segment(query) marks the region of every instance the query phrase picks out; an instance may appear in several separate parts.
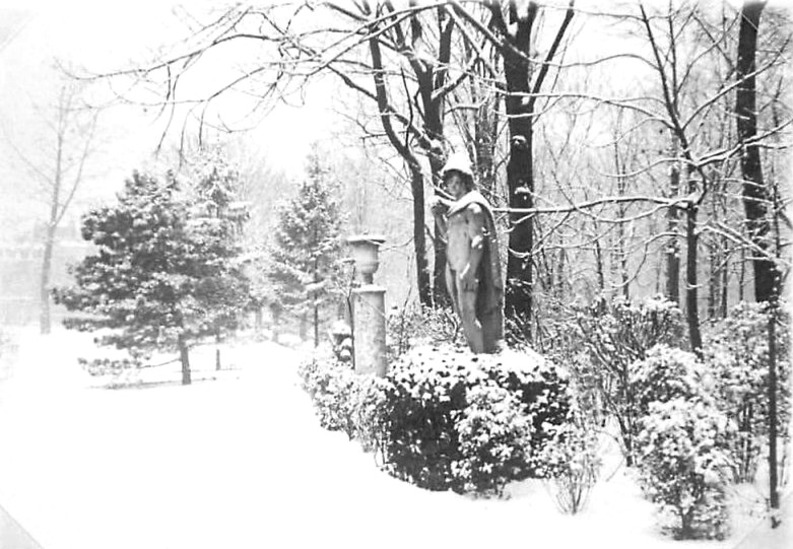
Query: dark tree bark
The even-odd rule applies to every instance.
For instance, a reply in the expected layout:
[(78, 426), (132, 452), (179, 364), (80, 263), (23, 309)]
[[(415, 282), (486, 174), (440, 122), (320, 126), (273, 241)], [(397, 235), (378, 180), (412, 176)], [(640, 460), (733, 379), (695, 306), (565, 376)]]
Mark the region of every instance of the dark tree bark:
[[(759, 147), (752, 139), (757, 135), (756, 86), (755, 73), (758, 30), (761, 14), (766, 2), (746, 1), (741, 9), (736, 77), (738, 82), (735, 107), (738, 137), (743, 145), (740, 163), (743, 180), (742, 193), (748, 236), (755, 245), (765, 252), (769, 249), (768, 237), (770, 230), (767, 207), (771, 198), (764, 182)], [(755, 297), (757, 301), (768, 302), (772, 296), (776, 271), (774, 263), (769, 257), (757, 257), (756, 253), (753, 261)]]
[[(510, 140), (507, 170), (508, 203), (511, 208), (532, 208), (534, 204), (533, 155), (533, 125), (531, 103), (527, 99), (530, 93), (530, 65), (528, 59), (532, 28), (539, 7), (531, 1), (525, 14), (518, 16), (514, 8), (517, 27), (514, 34), (505, 33), (512, 45), (520, 54), (511, 49), (504, 51), (504, 69), (507, 93), (505, 107), (508, 118)], [(523, 321), (528, 328), (531, 316), (532, 302), (533, 274), (531, 253), (533, 246), (533, 218), (513, 213), (510, 217), (509, 250), (507, 264), (505, 306), (505, 316), (509, 319)]]
[[(406, 161), (411, 175), (411, 189), (413, 197), (413, 229), (414, 251), (416, 258), (416, 271), (419, 300), (422, 305), (429, 306), (433, 303), (432, 296), (432, 287), (430, 277), (430, 271), (426, 247), (425, 222), (424, 177), (420, 165), (415, 159)], [(436, 261), (438, 260), (437, 251), (437, 232), (436, 235)], [(443, 259), (445, 266), (445, 245)]]
[[(680, 285), (681, 251), (677, 233), (679, 224), (679, 213), (678, 208), (667, 208), (667, 229), (670, 235), (666, 249), (666, 278), (665, 293), (667, 299), (679, 305), (680, 301)], [(670, 167), (670, 176), (669, 197), (673, 199), (678, 198), (680, 185), (680, 169), (678, 161), (673, 161)], [(672, 158), (677, 158), (678, 154), (677, 140), (673, 135)]]
[[(531, 34), (539, 9), (535, 2), (529, 2), (528, 7), (522, 13), (516, 2), (509, 3), (509, 21), (516, 26), (514, 32), (510, 31), (503, 17), (500, 2), (494, 2), (490, 5), (492, 16), (492, 25), (505, 40), (505, 44), (500, 48), (503, 57), (506, 88), (505, 108), (508, 118), (510, 142), (507, 170), (508, 204), (510, 208), (528, 209), (534, 207), (533, 144), (536, 101), (550, 67), (549, 63), (554, 58), (574, 14), (573, 1), (569, 4), (562, 23), (533, 83), (530, 60)], [(511, 214), (510, 221), (509, 250), (507, 264), (505, 306), (505, 317), (523, 327), (524, 336), (531, 339), (530, 331), (532, 311), (533, 268), (531, 255), (533, 247), (533, 217), (522, 214)]]
[[(594, 251), (597, 277), (599, 294), (598, 297), (599, 299), (603, 297), (605, 293), (605, 273), (602, 249), (599, 237), (594, 240)], [(595, 229), (597, 232), (597, 227)]]
[(689, 337), (692, 350), (701, 358), (702, 354), (702, 339), (700, 325), (698, 305), (698, 236), (697, 225), (698, 207), (696, 203), (692, 201), (688, 205), (686, 212), (686, 289), (685, 293), (686, 299), (686, 312), (689, 329)]
[[(439, 8), (437, 12), (440, 33), (438, 63), (422, 62), (412, 59), (411, 63), (418, 79), (421, 99), (425, 116), (425, 131), (428, 137), (430, 150), (428, 152), (433, 188), (439, 188), (441, 181), (441, 174), (445, 158), (441, 145), (444, 141), (444, 111), (446, 100), (446, 93), (437, 93), (446, 86), (448, 69), (451, 57), (451, 42), (454, 23), (444, 8)], [(446, 286), (445, 270), (446, 266), (446, 241), (442, 234), (442, 228), (438, 226), (436, 220), (434, 246), (433, 291), (433, 302), (436, 306), (449, 304), (450, 300)], [(419, 33), (418, 20), (414, 14), (413, 33)]]

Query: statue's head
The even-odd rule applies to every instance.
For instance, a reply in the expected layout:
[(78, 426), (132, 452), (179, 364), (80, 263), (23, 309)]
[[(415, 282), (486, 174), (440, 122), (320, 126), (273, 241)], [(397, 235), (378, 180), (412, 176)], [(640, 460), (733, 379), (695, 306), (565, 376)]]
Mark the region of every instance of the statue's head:
[(442, 178), (444, 187), (456, 198), (458, 198), (474, 189), (474, 180), (472, 171), (467, 157), (461, 153), (453, 153), (448, 159), (442, 170)]

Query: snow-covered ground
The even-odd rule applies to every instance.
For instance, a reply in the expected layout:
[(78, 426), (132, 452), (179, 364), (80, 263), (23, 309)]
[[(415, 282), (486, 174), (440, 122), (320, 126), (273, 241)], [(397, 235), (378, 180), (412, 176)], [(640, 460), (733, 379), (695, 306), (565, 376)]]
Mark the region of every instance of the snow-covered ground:
[[(756, 548), (741, 543), (759, 519), (742, 516), (731, 539), (721, 542), (677, 542), (658, 533), (652, 507), (617, 465), (609, 462), (585, 512), (574, 517), (559, 513), (543, 483), (531, 481), (512, 487), (510, 499), (486, 500), (425, 491), (391, 478), (377, 469), (372, 458), (342, 434), (324, 431), (316, 424), (308, 397), (299, 388), (295, 371), (299, 353), (271, 343), (253, 343), (223, 348), (224, 371), (214, 372), (214, 349), (195, 352), (196, 382), (187, 388), (179, 385), (178, 365), (151, 370), (146, 376), (167, 374), (176, 382), (121, 389), (103, 389), (75, 363), (91, 344), (88, 336), (60, 331), (44, 338), (28, 332), (17, 334), (19, 345), (12, 376), (0, 382), (0, 503), (46, 549), (155, 549), (335, 547), (351, 548), (508, 547), (583, 548)], [(767, 547), (790, 547), (788, 541), (775, 534)], [(748, 504), (752, 492), (743, 492)]]

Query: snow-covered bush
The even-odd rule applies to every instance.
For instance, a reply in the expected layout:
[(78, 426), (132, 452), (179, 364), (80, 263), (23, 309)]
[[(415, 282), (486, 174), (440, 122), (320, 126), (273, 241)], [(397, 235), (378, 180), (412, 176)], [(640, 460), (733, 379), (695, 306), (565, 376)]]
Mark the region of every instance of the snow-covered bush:
[(385, 388), (388, 384), (386, 380), (372, 376), (355, 374), (349, 362), (335, 357), (335, 349), (332, 353), (322, 349), (299, 365), (298, 373), (302, 381), (302, 386), (312, 399), (317, 416), (322, 427), (332, 431), (344, 431), (350, 439), (358, 439), (366, 451), (382, 452), (384, 430), (382, 421), (386, 404), (385, 399)]
[(645, 359), (638, 361), (632, 366), (630, 382), (635, 404), (635, 413), (639, 420), (649, 412), (650, 405), (655, 402), (667, 402), (675, 398), (692, 398), (707, 395), (709, 387), (701, 364), (693, 353), (661, 344), (655, 346), (648, 351)]
[(386, 413), (384, 420), (386, 434), (385, 449), (386, 470), (395, 476), (428, 489), (443, 490), (450, 488), (453, 483), (452, 463), (460, 459), (459, 444), (455, 427), (455, 419), (466, 406), (466, 373), (473, 375), (479, 374), (478, 379), (484, 382), (485, 376), (480, 372), (468, 372), (462, 367), (456, 366), (455, 351), (448, 348), (438, 350), (420, 348), (410, 351), (390, 366), (387, 378), (390, 384), (386, 389)]
[(320, 353), (301, 363), (298, 372), (302, 380), (302, 387), (311, 397), (321, 426), (329, 430), (341, 430), (347, 433), (350, 438), (354, 437), (355, 431), (353, 407), (354, 401), (352, 397), (356, 390), (355, 385), (355, 375), (348, 363), (340, 362), (330, 353)]
[(319, 353), (299, 366), (303, 387), (312, 398), (320, 424), (330, 430), (341, 430), (361, 442), (364, 449), (374, 451), (387, 471), (397, 477), (429, 489), (498, 495), (508, 481), (544, 474), (540, 452), (552, 435), (548, 431), (563, 424), (569, 410), (570, 401), (567, 376), (532, 351), (506, 351), (500, 355), (474, 355), (466, 350), (447, 345), (442, 347), (417, 347), (392, 364), (386, 378), (356, 375), (347, 363), (339, 361), (330, 353)]
[(389, 382), (379, 377), (368, 375), (354, 377), (350, 398), (351, 402), (349, 407), (351, 415), (350, 423), (354, 430), (353, 436), (359, 441), (365, 451), (374, 451), (381, 459), (384, 445), (384, 437), (385, 429), (383, 423), (387, 404), (385, 394)]
[(497, 493), (510, 480), (524, 478), (538, 472), (536, 461), (539, 451), (550, 436), (546, 431), (550, 426), (563, 424), (569, 408), (567, 376), (532, 351), (506, 351), (499, 355), (473, 355), (469, 351), (448, 346), (418, 347), (406, 353), (391, 366), (386, 390), (385, 455), (388, 470), (396, 476), (429, 489)]
[[(768, 327), (769, 317), (762, 304), (742, 302), (733, 309), (728, 317), (714, 324), (706, 333), (705, 355), (707, 364), (715, 382), (718, 405), (737, 424), (738, 432), (733, 450), (736, 458), (736, 481), (745, 482), (754, 480), (761, 450), (768, 438), (768, 378), (769, 370)], [(778, 424), (787, 425), (790, 412), (790, 347), (789, 342), (790, 324), (788, 315), (781, 314), (777, 330)]]
[(120, 359), (106, 358), (96, 358), (90, 359), (82, 358), (78, 358), (78, 364), (93, 377), (110, 375), (116, 377), (120, 376), (131, 371), (140, 369), (143, 365), (140, 359), (134, 358), (124, 358)]
[(553, 428), (553, 436), (543, 448), (539, 460), (543, 468), (543, 476), (548, 479), (546, 483), (560, 510), (565, 513), (575, 514), (584, 508), (588, 500), (590, 492), (598, 479), (601, 465), (599, 437), (597, 432), (592, 425), (577, 414), (578, 418), (571, 418), (569, 422)]
[(634, 465), (634, 438), (637, 431), (637, 421), (635, 388), (632, 383), (634, 366), (647, 357), (648, 350), (659, 344), (679, 346), (684, 334), (683, 316), (676, 304), (661, 297), (656, 297), (634, 304), (622, 298), (615, 299), (607, 308), (601, 304), (580, 312), (577, 316), (578, 333), (589, 357), (589, 364), (578, 365), (574, 372), (581, 385), (593, 384), (607, 412), (613, 416), (619, 425), (623, 448), (628, 465)]
[(680, 397), (667, 401), (650, 404), (649, 413), (642, 420), (643, 428), (637, 440), (640, 459), (640, 483), (646, 494), (658, 504), (664, 518), (669, 521), (666, 525), (678, 539), (713, 538), (722, 539), (727, 533), (727, 510), (725, 490), (731, 470), (730, 443), (735, 429), (729, 419), (711, 405), (701, 400)]
[(456, 429), (459, 439), (459, 458), (451, 464), (452, 474), (466, 492), (501, 495), (505, 485), (525, 468), (526, 449), (530, 448), (532, 424), (530, 415), (526, 414), (516, 394), (488, 380), (467, 390), (467, 405), (456, 418)]

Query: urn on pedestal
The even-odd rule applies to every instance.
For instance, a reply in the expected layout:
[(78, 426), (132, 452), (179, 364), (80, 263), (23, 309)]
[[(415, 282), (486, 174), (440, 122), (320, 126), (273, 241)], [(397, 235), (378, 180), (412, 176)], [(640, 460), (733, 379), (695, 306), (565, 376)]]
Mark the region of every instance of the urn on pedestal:
[(385, 288), (373, 284), (373, 276), (379, 266), (379, 248), (385, 241), (385, 237), (378, 235), (357, 235), (348, 237), (347, 241), (351, 247), (356, 270), (361, 286), (353, 290), (353, 305), (352, 310), (355, 372), (361, 374), (372, 373), (381, 377), (385, 375), (387, 366), (386, 362), (385, 296)]

